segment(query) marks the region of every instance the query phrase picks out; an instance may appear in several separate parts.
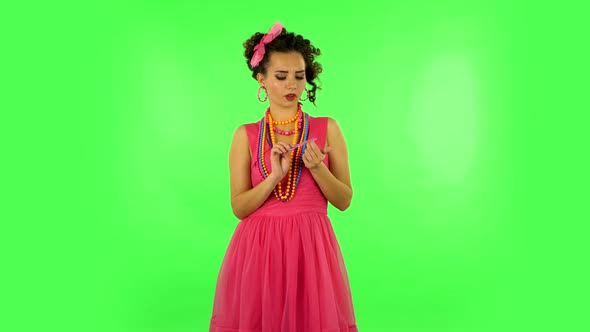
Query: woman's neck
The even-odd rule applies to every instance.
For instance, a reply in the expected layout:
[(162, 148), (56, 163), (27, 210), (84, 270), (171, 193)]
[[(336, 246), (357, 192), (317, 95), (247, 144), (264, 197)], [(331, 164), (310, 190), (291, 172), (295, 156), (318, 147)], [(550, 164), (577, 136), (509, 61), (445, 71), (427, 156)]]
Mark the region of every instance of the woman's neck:
[(270, 106), (270, 112), (272, 117), (274, 121), (282, 121), (291, 119), (297, 113), (298, 109), (298, 103), (294, 106), (290, 107), (283, 107), (275, 105), (271, 103)]

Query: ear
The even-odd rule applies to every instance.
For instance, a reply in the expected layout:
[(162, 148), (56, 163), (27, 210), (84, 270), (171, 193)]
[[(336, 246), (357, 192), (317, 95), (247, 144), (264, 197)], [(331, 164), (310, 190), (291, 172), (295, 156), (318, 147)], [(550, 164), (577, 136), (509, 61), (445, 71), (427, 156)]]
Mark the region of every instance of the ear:
[(261, 73), (257, 73), (257, 74), (256, 78), (260, 85), (263, 86), (264, 86), (264, 75)]

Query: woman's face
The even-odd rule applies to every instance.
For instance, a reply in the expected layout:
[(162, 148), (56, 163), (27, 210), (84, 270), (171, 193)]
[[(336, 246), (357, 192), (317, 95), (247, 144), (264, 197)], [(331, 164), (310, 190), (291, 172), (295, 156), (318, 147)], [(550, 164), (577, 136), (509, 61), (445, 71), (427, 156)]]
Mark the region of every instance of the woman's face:
[(266, 89), (271, 106), (283, 107), (287, 108), (292, 106), (296, 106), (302, 93), (306, 87), (305, 68), (305, 63), (302, 55), (298, 52), (271, 52), (266, 76), (263, 76), (260, 72), (257, 76), (259, 83)]

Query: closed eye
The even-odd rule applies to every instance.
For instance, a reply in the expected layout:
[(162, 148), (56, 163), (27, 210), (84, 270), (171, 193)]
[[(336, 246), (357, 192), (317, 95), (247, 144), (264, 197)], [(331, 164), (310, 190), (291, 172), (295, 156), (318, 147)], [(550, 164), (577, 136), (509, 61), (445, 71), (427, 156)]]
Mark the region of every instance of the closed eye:
[[(277, 76), (275, 77), (279, 80), (284, 80), (287, 78), (285, 77), (281, 77)], [(304, 79), (303, 75), (302, 77), (296, 77), (297, 80), (302, 80)]]

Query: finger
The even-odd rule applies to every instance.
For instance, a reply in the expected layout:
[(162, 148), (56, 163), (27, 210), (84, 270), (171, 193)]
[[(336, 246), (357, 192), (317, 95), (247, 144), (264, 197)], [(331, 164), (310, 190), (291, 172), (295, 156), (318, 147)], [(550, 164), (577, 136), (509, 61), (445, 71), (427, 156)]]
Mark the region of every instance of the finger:
[(319, 152), (318, 150), (317, 152), (317, 145), (314, 149), (314, 146), (312, 145), (308, 147), (310, 148), (305, 151), (308, 153), (309, 153), (309, 157), (313, 160), (320, 159)]
[(295, 144), (289, 143), (285, 143), (285, 145), (288, 150), (292, 150), (294, 148)]
[(308, 168), (310, 167), (310, 165), (308, 161), (304, 159), (303, 161), (305, 166)]
[(277, 145), (282, 146), (288, 148), (290, 144), (283, 142), (278, 142), (274, 144)]
[(278, 143), (273, 146), (273, 150), (275, 153), (282, 154), (286, 151), (286, 148), (282, 145)]
[(306, 152), (303, 156), (303, 158), (302, 158), (306, 167), (310, 167), (311, 162), (310, 159), (309, 155), (306, 150)]
[(303, 153), (302, 158), (304, 161), (307, 161), (309, 157), (309, 153), (307, 149), (305, 149), (307, 150)]
[(320, 160), (317, 155), (313, 150), (310, 150), (308, 155), (308, 159), (310, 166), (315, 166)]
[(291, 146), (291, 144), (289, 144), (282, 142), (277, 142), (276, 144), (280, 146), (283, 153), (289, 151), (289, 150)]
[(318, 163), (318, 160), (313, 158), (311, 154), (308, 154), (307, 159), (306, 167), (309, 169), (316, 167)]
[(318, 157), (323, 159), (323, 153), (322, 151), (317, 144), (316, 145), (314, 141), (313, 144), (313, 150)]

